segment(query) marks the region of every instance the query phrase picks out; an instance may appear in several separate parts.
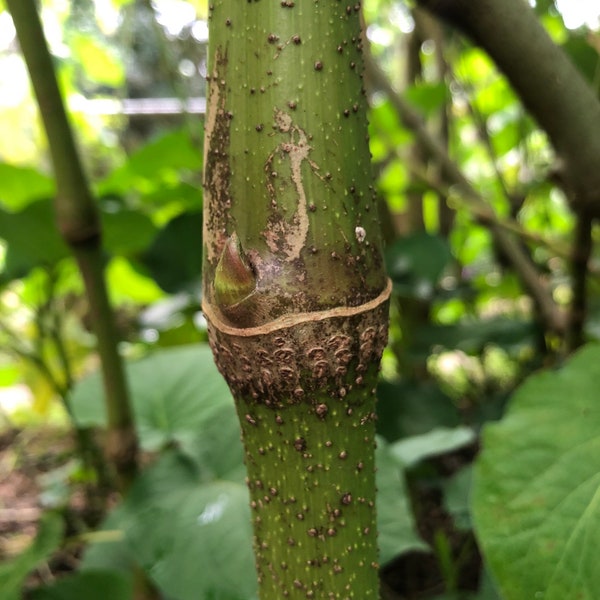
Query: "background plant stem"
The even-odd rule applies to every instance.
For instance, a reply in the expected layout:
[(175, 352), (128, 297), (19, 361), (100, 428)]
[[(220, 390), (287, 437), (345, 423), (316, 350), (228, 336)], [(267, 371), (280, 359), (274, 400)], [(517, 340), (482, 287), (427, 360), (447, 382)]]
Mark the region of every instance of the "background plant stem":
[(562, 335), (566, 328), (566, 318), (554, 301), (547, 286), (540, 277), (540, 273), (531, 258), (516, 241), (516, 238), (499, 223), (491, 207), (469, 181), (455, 162), (451, 159), (443, 145), (430, 134), (423, 119), (413, 107), (392, 88), (389, 81), (367, 52), (366, 57), (367, 73), (374, 87), (383, 90), (387, 95), (405, 126), (413, 131), (426, 155), (437, 164), (442, 178), (458, 189), (465, 203), (469, 204), (472, 211), (482, 223), (486, 224), (499, 247), (503, 251), (518, 275), (523, 285), (538, 307), (540, 318), (548, 330)]
[(137, 441), (122, 362), (118, 352), (118, 337), (104, 279), (100, 223), (97, 208), (93, 200), (69, 124), (39, 17), (33, 0), (9, 0), (7, 4), (12, 15), (22, 52), (28, 68), (47, 136), (57, 185), (57, 192), (54, 205), (58, 227), (63, 237), (72, 250), (83, 278), (98, 346), (105, 389), (109, 428), (107, 454), (116, 471), (119, 489), (123, 491), (128, 488), (137, 470)]
[[(591, 222), (600, 216), (600, 170), (597, 165), (600, 154), (600, 102), (596, 94), (562, 49), (554, 43), (530, 7), (521, 0), (484, 0), (480, 2), (437, 0), (419, 0), (419, 5), (463, 31), (485, 50), (504, 73), (528, 110), (549, 136), (557, 155), (556, 176), (577, 216), (577, 220), (572, 258), (573, 297), (567, 322), (561, 329), (567, 333), (566, 351), (572, 351), (584, 342), (583, 327), (588, 313), (587, 292), (588, 263), (591, 252)], [(541, 313), (548, 312), (538, 301)]]
[(600, 149), (600, 102), (594, 92), (561, 48), (554, 43), (528, 4), (522, 0), (482, 0), (476, 3), (469, 0), (419, 0), (419, 4), (441, 18), (449, 21), (475, 40), (490, 56), (505, 74), (525, 105), (549, 136), (561, 161), (559, 166), (563, 186), (575, 209), (584, 209), (591, 217), (600, 215), (600, 171), (597, 166)]

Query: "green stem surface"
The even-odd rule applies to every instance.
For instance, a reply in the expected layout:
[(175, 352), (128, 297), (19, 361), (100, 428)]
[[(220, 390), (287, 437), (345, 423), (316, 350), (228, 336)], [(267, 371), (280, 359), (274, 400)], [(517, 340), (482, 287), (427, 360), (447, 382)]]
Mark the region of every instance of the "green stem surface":
[(383, 266), (380, 229), (370, 164), (363, 71), (360, 5), (337, 2), (262, 1), (232, 2), (220, 0), (210, 4), (209, 92), (205, 134), (204, 253), (203, 304), (216, 363), (233, 391), (242, 428), (255, 535), (254, 544), (261, 599), (366, 599), (379, 597), (375, 500), (375, 391), (380, 356), (386, 341), (389, 288)]
[[(262, 323), (289, 311), (300, 312), (348, 304), (358, 305), (375, 297), (385, 285), (375, 193), (372, 182), (362, 73), (363, 69), (359, 5), (325, 2), (305, 3), (283, 2), (216, 2), (211, 5), (209, 96), (206, 129), (205, 168), (205, 201), (207, 205), (205, 228), (205, 280), (212, 281), (218, 261), (229, 237), (235, 234), (256, 276), (255, 296), (261, 296), (243, 317), (248, 324)], [(207, 286), (203, 292), (210, 297), (213, 291)]]

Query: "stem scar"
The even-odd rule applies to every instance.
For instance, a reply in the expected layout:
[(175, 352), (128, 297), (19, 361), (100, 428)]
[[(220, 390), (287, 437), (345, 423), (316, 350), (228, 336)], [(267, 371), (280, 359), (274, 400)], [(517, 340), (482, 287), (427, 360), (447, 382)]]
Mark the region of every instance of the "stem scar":
[(275, 189), (273, 163), (277, 155), (289, 160), (291, 179), (295, 189), (298, 202), (297, 207), (289, 223), (284, 220), (276, 226), (271, 222), (271, 230), (265, 231), (265, 236), (268, 246), (274, 253), (283, 250), (286, 256), (285, 260), (292, 261), (299, 258), (302, 249), (305, 245), (309, 229), (308, 210), (308, 202), (301, 171), (303, 162), (306, 161), (315, 175), (325, 182), (325, 179), (318, 174), (319, 166), (308, 157), (312, 149), (309, 143), (309, 138), (303, 129), (294, 124), (290, 115), (276, 108), (275, 113), (275, 123), (276, 131), (282, 134), (287, 134), (288, 139), (280, 143), (276, 147), (269, 155), (265, 163), (264, 169), (266, 173), (266, 186), (272, 209), (278, 208), (276, 187)]

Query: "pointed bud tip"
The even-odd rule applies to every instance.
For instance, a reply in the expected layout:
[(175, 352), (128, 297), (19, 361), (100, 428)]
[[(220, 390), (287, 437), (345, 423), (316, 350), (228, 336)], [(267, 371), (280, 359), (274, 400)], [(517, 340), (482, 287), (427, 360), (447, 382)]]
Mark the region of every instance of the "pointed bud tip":
[(227, 241), (216, 268), (214, 282), (215, 302), (221, 307), (228, 307), (239, 303), (251, 294), (256, 286), (256, 278), (254, 272), (245, 255), (238, 237), (235, 231)]

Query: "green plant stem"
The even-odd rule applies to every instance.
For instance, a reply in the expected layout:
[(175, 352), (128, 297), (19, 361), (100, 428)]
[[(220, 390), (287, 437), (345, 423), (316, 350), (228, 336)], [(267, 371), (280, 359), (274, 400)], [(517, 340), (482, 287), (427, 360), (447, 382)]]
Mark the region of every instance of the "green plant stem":
[(585, 325), (588, 312), (588, 290), (589, 260), (593, 251), (592, 220), (590, 216), (584, 212), (576, 214), (575, 230), (571, 266), (573, 296), (570, 306), (567, 334), (567, 352), (573, 352), (585, 343)]
[[(435, 46), (435, 55), (436, 75), (440, 82), (447, 81), (450, 70), (445, 57), (446, 42), (444, 29), (437, 19), (433, 18), (428, 12), (416, 6), (413, 10), (413, 16), (421, 29), (425, 37), (433, 41)], [(440, 233), (447, 238), (450, 234), (454, 223), (455, 213), (449, 205), (447, 195), (438, 194), (438, 213)], [(448, 101), (441, 108), (437, 128), (437, 137), (442, 147), (447, 151), (450, 134), (449, 115), (450, 109)], [(435, 169), (439, 171), (439, 164)]]
[(93, 320), (102, 367), (109, 426), (107, 454), (114, 466), (121, 491), (127, 488), (137, 470), (137, 440), (122, 363), (117, 349), (118, 337), (108, 298), (103, 272), (100, 223), (97, 208), (92, 198), (69, 124), (34, 0), (8, 0), (7, 4), (12, 15), (23, 55), (26, 61), (48, 139), (58, 189), (54, 204), (58, 227), (63, 237), (72, 250), (84, 280)]
[(562, 335), (566, 329), (566, 318), (554, 301), (549, 289), (544, 283), (535, 264), (510, 232), (505, 225), (501, 225), (492, 208), (470, 182), (449, 155), (441, 143), (430, 134), (422, 118), (401, 95), (395, 92), (387, 78), (369, 54), (366, 55), (367, 72), (373, 86), (384, 91), (388, 96), (404, 125), (411, 130), (420, 141), (427, 155), (438, 164), (442, 177), (448, 184), (456, 187), (463, 200), (477, 216), (481, 223), (487, 226), (499, 247), (510, 261), (521, 281), (524, 288), (530, 295), (537, 306), (544, 326), (550, 332)]
[[(423, 33), (421, 29), (419, 21), (415, 19), (415, 27), (412, 33), (407, 37), (406, 44), (407, 63), (406, 70), (406, 87), (416, 84), (422, 77), (421, 47), (424, 40)], [(423, 210), (423, 191), (415, 186), (412, 181), (406, 194), (407, 200), (408, 233), (412, 233), (425, 230)], [(415, 139), (408, 148), (407, 157), (407, 162), (411, 165), (416, 166), (422, 164), (426, 161), (426, 157), (424, 153), (419, 140)]]
[(64, 383), (65, 390), (71, 390), (74, 383), (71, 364), (65, 343), (64, 332), (64, 318), (63, 310), (57, 304), (57, 297), (55, 291), (60, 274), (57, 270), (50, 268), (47, 273), (47, 283), (45, 295), (48, 299), (48, 315), (50, 323), (45, 326), (45, 333), (54, 346), (62, 369), (62, 376)]
[(485, 224), (492, 222), (498, 227), (517, 236), (520, 240), (542, 246), (561, 258), (568, 259), (571, 255), (571, 247), (559, 241), (553, 240), (526, 229), (511, 217), (502, 217), (489, 211), (489, 203), (481, 196), (481, 203), (475, 204), (461, 194), (459, 194), (444, 182), (439, 180), (422, 168), (410, 170), (416, 179), (430, 188), (440, 195), (449, 199), (449, 203), (456, 209), (460, 207), (470, 212), (475, 220), (479, 220)]
[(242, 428), (254, 526), (254, 546), (261, 599), (367, 599), (379, 596), (375, 508), (374, 446), (375, 391), (379, 360), (386, 340), (389, 287), (383, 267), (380, 226), (370, 166), (367, 132), (359, 6), (332, 3), (216, 1), (210, 5), (209, 94), (206, 120), (203, 303), (216, 362), (233, 392)]
[(522, 0), (482, 0), (475, 2), (468, 0), (419, 0), (419, 5), (448, 21), (463, 31), (485, 50), (505, 74), (529, 111), (548, 134), (561, 161), (562, 184), (576, 211), (582, 210), (592, 217), (600, 217), (600, 170), (597, 165), (600, 154), (600, 102), (591, 87), (563, 51), (552, 40), (530, 7)]
[(597, 95), (563, 51), (552, 40), (530, 7), (520, 0), (483, 0), (479, 2), (438, 0), (419, 0), (419, 4), (461, 29), (486, 51), (505, 74), (529, 111), (547, 133), (559, 158), (559, 181), (570, 201), (577, 218), (575, 242), (582, 245), (573, 249), (573, 300), (567, 327), (567, 350), (572, 350), (583, 343), (583, 328), (587, 314), (586, 287), (588, 260), (591, 250), (591, 221), (600, 216), (600, 170), (597, 166), (600, 153), (600, 102)]

